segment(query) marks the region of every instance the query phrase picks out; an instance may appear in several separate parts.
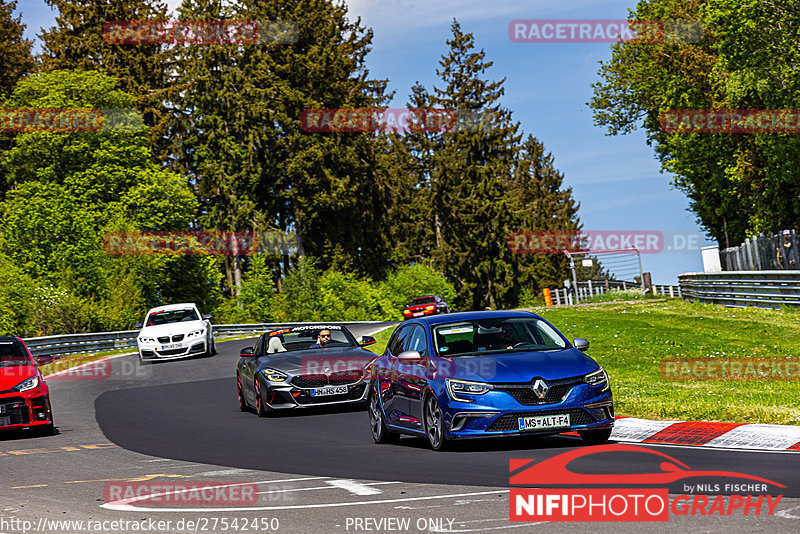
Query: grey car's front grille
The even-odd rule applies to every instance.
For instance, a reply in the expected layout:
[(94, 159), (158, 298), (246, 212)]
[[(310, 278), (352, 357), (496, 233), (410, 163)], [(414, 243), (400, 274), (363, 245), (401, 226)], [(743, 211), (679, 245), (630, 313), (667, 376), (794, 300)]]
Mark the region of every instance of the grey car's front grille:
[(351, 400), (359, 400), (363, 395), (367, 384), (362, 383), (350, 388), (346, 394), (334, 395), (330, 395), (315, 397), (310, 396), (307, 392), (295, 397), (295, 399), (300, 405), (315, 404), (321, 404), (346, 401)]
[(363, 375), (362, 371), (346, 371), (348, 372), (333, 373), (326, 375), (317, 374), (313, 375), (299, 375), (294, 377), (290, 382), (296, 387), (305, 389), (322, 387), (332, 385), (346, 385), (353, 384), (362, 379)]

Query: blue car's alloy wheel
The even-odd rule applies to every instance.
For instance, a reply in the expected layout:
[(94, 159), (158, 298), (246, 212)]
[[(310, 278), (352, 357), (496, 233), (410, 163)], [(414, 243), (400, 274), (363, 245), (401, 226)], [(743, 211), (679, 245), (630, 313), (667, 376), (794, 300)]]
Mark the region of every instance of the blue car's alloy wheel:
[(379, 400), (377, 394), (370, 394), (369, 408), (368, 412), (370, 421), (370, 425), (373, 438), (376, 443), (383, 443), (398, 442), (400, 434), (389, 431), (386, 426)]
[(429, 395), (426, 400), (425, 405), (425, 428), (429, 443), (432, 449), (438, 451), (443, 450), (446, 446), (446, 439), (444, 433), (442, 413), (437, 400), (434, 395)]

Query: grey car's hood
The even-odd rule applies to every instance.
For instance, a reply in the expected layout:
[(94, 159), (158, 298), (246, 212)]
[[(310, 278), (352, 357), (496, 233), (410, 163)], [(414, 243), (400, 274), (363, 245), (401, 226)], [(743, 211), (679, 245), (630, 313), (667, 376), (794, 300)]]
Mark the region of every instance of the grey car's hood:
[(302, 374), (326, 374), (349, 371), (363, 370), (364, 365), (376, 357), (376, 354), (359, 347), (333, 347), (329, 348), (316, 348), (298, 351), (282, 352), (259, 357), (257, 366), (258, 370), (269, 368), (281, 371), (294, 376)]

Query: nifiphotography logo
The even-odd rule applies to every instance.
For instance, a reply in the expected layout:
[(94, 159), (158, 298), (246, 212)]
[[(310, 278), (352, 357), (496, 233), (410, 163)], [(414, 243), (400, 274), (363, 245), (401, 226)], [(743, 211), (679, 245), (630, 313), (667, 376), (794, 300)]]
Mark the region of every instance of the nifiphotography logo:
[[(531, 459), (511, 459), (509, 466), (511, 486), (537, 486), (511, 489), (509, 519), (514, 522), (547, 521), (600, 522), (604, 521), (629, 522), (668, 522), (671, 516), (693, 516), (772, 515), (783, 496), (769, 493), (785, 486), (777, 482), (740, 472), (695, 470), (677, 459), (661, 452), (633, 445), (611, 444), (585, 449), (575, 449), (537, 463)], [(620, 470), (633, 463), (625, 461), (627, 455), (649, 455), (656, 467), (649, 473), (583, 473), (581, 468), (588, 466), (620, 466)], [(670, 490), (677, 496), (670, 500)]]

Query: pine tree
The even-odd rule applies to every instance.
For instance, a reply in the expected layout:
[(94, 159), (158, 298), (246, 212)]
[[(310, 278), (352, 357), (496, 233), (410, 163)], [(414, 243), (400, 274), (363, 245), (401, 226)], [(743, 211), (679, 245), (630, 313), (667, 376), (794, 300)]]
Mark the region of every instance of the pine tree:
[[(21, 22), (21, 15), (14, 18), (13, 13), (17, 2), (13, 0), (8, 2), (0, 0), (0, 49), (2, 53), (0, 57), (0, 105), (9, 96), (20, 79), (34, 70), (35, 63), (31, 54), (31, 41), (24, 38), (23, 35), (26, 25)], [(11, 146), (11, 136), (0, 132), (0, 162), (2, 162), (5, 153)], [(5, 171), (0, 165), (0, 201), (4, 198), (8, 185)]]
[[(507, 203), (514, 222), (512, 231), (532, 230), (537, 231), (577, 232), (582, 228), (577, 216), (579, 204), (572, 198), (572, 188), (563, 188), (563, 174), (555, 168), (554, 159), (551, 153), (546, 153), (543, 143), (530, 134), (522, 144), (516, 160), (512, 179), (507, 185)], [(516, 290), (521, 292), (524, 287), (529, 291), (536, 292), (545, 287), (560, 286), (568, 272), (569, 260), (562, 254), (516, 255), (515, 262), (518, 273), (516, 277)]]
[(484, 51), (476, 52), (472, 34), (462, 32), (460, 25), (455, 19), (451, 26), (452, 36), (447, 42), (450, 48), (449, 53), (442, 57), (437, 74), (445, 84), (442, 88), (435, 87), (430, 100), (433, 107), (452, 111), (459, 117), (480, 117), (482, 121), (455, 121), (453, 129), (440, 134), (433, 156), (430, 186), (436, 243), (433, 256), (438, 266), (456, 286), (459, 296), (458, 305), (463, 308), (479, 309), (506, 305), (513, 290), (513, 259), (507, 245), (507, 231), (511, 221), (505, 205), (506, 195), (504, 184), (511, 176), (516, 150), (518, 124), (512, 122), (511, 113), (500, 105), (504, 80), (490, 81), (481, 78), (493, 63), (486, 60)]
[(26, 74), (33, 72), (35, 65), (31, 52), (32, 42), (22, 36), (27, 25), (21, 23), (21, 15), (14, 18), (13, 13), (17, 4), (16, 0), (6, 1), (0, 0), (0, 49), (2, 53), (0, 57), (0, 99), (7, 97), (12, 91), (19, 79)]
[(161, 161), (168, 159), (166, 133), (170, 112), (167, 107), (170, 98), (169, 85), (170, 59), (171, 47), (161, 44), (116, 44), (105, 39), (103, 32), (104, 24), (116, 21), (155, 21), (167, 19), (167, 8), (165, 3), (158, 0), (45, 0), (49, 5), (57, 9), (56, 25), (41, 34), (43, 45), (42, 62), (44, 70), (100, 70), (118, 79), (123, 90), (136, 96), (139, 110), (143, 115), (144, 122), (149, 128), (149, 138), (154, 156)]
[(297, 40), (287, 44), (276, 43), (246, 48), (242, 65), (254, 85), (268, 89), (264, 122), (268, 137), (261, 154), (263, 167), (258, 188), (258, 207), (271, 224), (281, 229), (292, 228), (297, 236), (299, 252), (318, 258), (321, 269), (351, 263), (359, 274), (379, 275), (386, 267), (386, 236), (389, 232), (382, 212), (389, 191), (378, 171), (380, 149), (372, 133), (310, 133), (303, 130), (300, 121), (302, 110), (324, 108), (373, 108), (385, 103), (386, 80), (372, 80), (364, 64), (372, 41), (372, 31), (364, 28), (359, 20), (349, 21), (346, 4), (325, 0), (243, 0), (241, 16), (248, 20), (292, 22), (297, 25)]

